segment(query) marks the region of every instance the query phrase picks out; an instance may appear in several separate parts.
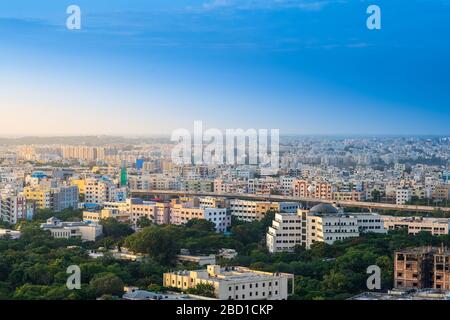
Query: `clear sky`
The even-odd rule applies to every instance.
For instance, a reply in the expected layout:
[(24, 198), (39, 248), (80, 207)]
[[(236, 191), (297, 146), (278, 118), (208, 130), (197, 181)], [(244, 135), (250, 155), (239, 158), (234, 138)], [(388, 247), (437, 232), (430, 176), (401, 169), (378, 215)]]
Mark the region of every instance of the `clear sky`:
[[(205, 127), (228, 128), (278, 128), (285, 134), (450, 134), (450, 0), (167, 0), (2, 0), (0, 4), (0, 135), (154, 134), (165, 133), (180, 127), (192, 129), (194, 120), (202, 120)], [(66, 8), (72, 4), (80, 5), (82, 13), (82, 29), (77, 31), (66, 30)], [(366, 29), (366, 9), (371, 4), (380, 5), (382, 14), (382, 30), (373, 31)]]

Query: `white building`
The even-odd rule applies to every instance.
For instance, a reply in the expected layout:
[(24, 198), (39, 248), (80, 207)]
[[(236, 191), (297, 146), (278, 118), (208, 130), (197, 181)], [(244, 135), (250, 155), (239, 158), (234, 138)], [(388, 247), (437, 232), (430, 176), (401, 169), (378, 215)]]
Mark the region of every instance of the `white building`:
[(34, 212), (34, 207), (33, 203), (27, 202), (26, 198), (21, 194), (17, 194), (5, 192), (0, 194), (0, 220), (7, 222), (11, 224), (15, 224), (24, 219), (32, 219)]
[(393, 230), (405, 228), (407, 229), (409, 234), (416, 234), (423, 231), (429, 232), (433, 235), (445, 235), (449, 233), (450, 219), (446, 218), (439, 218), (417, 217), (404, 217), (386, 216), (382, 216), (383, 221), (385, 229), (389, 230)]
[(215, 230), (219, 232), (226, 232), (231, 226), (231, 216), (226, 208), (206, 208), (194, 207), (188, 203), (181, 204), (173, 204), (170, 211), (170, 224), (180, 225), (184, 224), (193, 219), (204, 219), (211, 222), (215, 223)]
[(242, 267), (224, 267), (222, 268), (218, 265), (208, 265), (206, 270), (182, 271), (163, 274), (163, 285), (166, 287), (173, 287), (185, 290), (190, 288), (194, 288), (199, 284), (211, 284), (214, 288), (216, 298), (223, 300), (286, 300), (288, 296), (294, 292), (294, 277), (292, 274), (280, 273), (273, 273), (257, 271)]
[(53, 218), (48, 219), (46, 223), (41, 224), (41, 228), (45, 230), (49, 230), (54, 238), (79, 238), (84, 241), (94, 241), (103, 234), (101, 225), (93, 223), (81, 222), (63, 222), (55, 217), (51, 217)]
[(358, 237), (360, 233), (369, 232), (386, 233), (381, 215), (373, 213), (347, 213), (339, 212), (334, 206), (327, 204), (320, 204), (313, 207), (309, 210), (298, 209), (297, 214), (276, 214), (271, 226), (268, 231), (266, 237), (266, 243), (268, 250), (272, 253), (285, 251), (290, 252), (298, 245), (308, 248), (315, 242), (324, 242), (331, 244), (338, 240), (342, 240), (353, 237)]
[(398, 205), (402, 205), (406, 204), (406, 202), (410, 201), (412, 196), (412, 192), (410, 189), (406, 188), (397, 188), (396, 191), (396, 204)]
[(306, 247), (308, 248), (317, 241), (332, 244), (336, 241), (354, 237), (358, 237), (361, 233), (365, 232), (386, 233), (381, 216), (375, 213), (341, 213), (336, 210), (334, 211), (327, 207), (332, 205), (325, 205), (321, 204), (312, 208), (307, 215), (307, 220), (306, 224), (307, 228), (306, 243)]
[(118, 194), (121, 194), (125, 191), (121, 189), (123, 188), (118, 188), (117, 185), (108, 180), (104, 179), (86, 179), (85, 188), (85, 202), (87, 203), (103, 205), (105, 202), (109, 202), (118, 201)]
[(302, 216), (292, 213), (277, 213), (267, 233), (266, 240), (267, 247), (270, 253), (281, 252), (291, 252), (297, 246), (305, 245), (306, 240), (306, 236), (302, 230)]

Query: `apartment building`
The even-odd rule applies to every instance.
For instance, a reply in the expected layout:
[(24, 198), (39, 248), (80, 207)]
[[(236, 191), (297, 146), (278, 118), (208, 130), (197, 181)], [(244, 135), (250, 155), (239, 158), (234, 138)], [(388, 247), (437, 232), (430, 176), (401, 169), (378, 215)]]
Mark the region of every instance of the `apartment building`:
[(286, 176), (280, 176), (279, 182), (280, 188), (282, 195), (287, 196), (292, 196), (293, 194), (293, 184), (296, 179), (294, 177)]
[(68, 208), (77, 208), (79, 199), (78, 188), (77, 186), (62, 186), (55, 188), (49, 188), (38, 186), (40, 187), (25, 187), (23, 193), (27, 201), (34, 203), (37, 209), (49, 209), (53, 211), (58, 212)]
[(375, 213), (349, 213), (339, 212), (334, 206), (327, 204), (320, 204), (313, 207), (309, 210), (298, 209), (297, 214), (276, 214), (271, 226), (266, 235), (266, 244), (270, 253), (286, 251), (291, 252), (298, 244), (309, 249), (314, 242), (324, 242), (331, 244), (338, 240), (342, 240), (353, 237), (357, 237), (362, 233), (370, 232), (381, 233), (386, 233), (381, 216)]
[(334, 192), (332, 193), (332, 197), (333, 201), (363, 201), (367, 198), (365, 192), (353, 190), (351, 191), (344, 191)]
[(18, 194), (6, 192), (0, 193), (0, 221), (4, 221), (12, 224), (16, 224), (21, 220), (28, 219), (32, 219), (34, 212), (34, 203), (28, 202), (23, 194)]
[(423, 247), (411, 248), (399, 251), (395, 253), (394, 272), (395, 281), (394, 286), (398, 289), (432, 289), (444, 291), (445, 290), (450, 290), (450, 252), (445, 246), (437, 247), (432, 247)]
[(79, 238), (84, 241), (94, 241), (103, 234), (101, 225), (93, 223), (81, 222), (64, 222), (54, 217), (53, 217), (45, 221), (47, 222), (40, 225), (43, 230), (49, 230), (54, 238)]
[(173, 287), (185, 290), (190, 288), (194, 288), (199, 284), (210, 284), (214, 287), (216, 298), (223, 300), (286, 300), (291, 293), (292, 295), (294, 288), (294, 277), (292, 274), (280, 273), (273, 273), (257, 271), (242, 267), (221, 267), (218, 265), (208, 265), (206, 270), (182, 271), (168, 273), (164, 273), (163, 278), (163, 285), (166, 287)]
[(167, 203), (162, 203), (150, 201), (145, 201), (138, 198), (130, 198), (122, 202), (105, 202), (102, 210), (96, 212), (86, 211), (83, 214), (83, 220), (88, 221), (98, 221), (101, 219), (113, 218), (123, 222), (130, 222), (136, 227), (139, 220), (144, 217), (156, 224), (168, 224), (170, 221), (170, 205)]
[(337, 209), (330, 205), (324, 204), (320, 204), (310, 209), (306, 216), (307, 235), (306, 236), (307, 241), (305, 246), (308, 248), (317, 241), (331, 244), (338, 240), (342, 240), (353, 237), (358, 237), (362, 233), (367, 232), (386, 233), (381, 216), (375, 213), (340, 213)]
[(126, 199), (129, 204), (130, 220), (133, 225), (137, 225), (139, 220), (144, 217), (151, 221), (155, 224), (168, 224), (170, 221), (170, 205), (167, 203), (163, 203), (148, 201), (144, 201), (140, 199)]
[[(295, 213), (276, 213), (273, 221), (272, 222), (272, 226), (269, 227), (266, 238), (266, 244), (269, 252), (273, 253), (280, 252), (292, 252), (296, 246), (306, 246), (306, 226), (305, 222), (303, 227), (302, 224), (302, 216)], [(305, 232), (302, 232), (302, 227), (305, 228)]]
[(396, 198), (396, 204), (399, 205), (403, 205), (410, 201), (412, 197), (412, 192), (409, 188), (405, 188), (404, 187), (400, 188), (397, 188), (395, 192)]
[(128, 222), (130, 218), (130, 216), (129, 212), (111, 208), (105, 208), (98, 211), (84, 211), (83, 214), (83, 221), (87, 222), (91, 222), (98, 223), (102, 220), (112, 218), (118, 220), (116, 221), (124, 222)]
[(205, 180), (186, 180), (180, 182), (180, 186), (179, 190), (181, 191), (192, 192), (213, 192), (214, 188), (214, 183), (213, 181)]
[(394, 267), (394, 287), (400, 289), (416, 289), (431, 288), (433, 285), (433, 256), (436, 251), (436, 249), (429, 247), (421, 247), (408, 249), (395, 252)]
[(429, 232), (433, 235), (444, 235), (449, 233), (450, 219), (446, 218), (439, 218), (417, 217), (405, 217), (387, 216), (383, 215), (382, 217), (385, 230), (393, 230), (405, 228), (407, 229), (409, 234), (416, 234), (423, 231)]
[(230, 210), (231, 214), (241, 220), (247, 221), (249, 222), (263, 219), (269, 211), (280, 212), (295, 213), (299, 207), (299, 203), (295, 202), (275, 202), (255, 201), (236, 199), (232, 199), (230, 202)]
[(226, 232), (231, 226), (231, 216), (226, 208), (205, 208), (195, 207), (190, 203), (179, 203), (171, 205), (170, 218), (170, 223), (172, 224), (181, 225), (186, 223), (192, 219), (204, 219), (211, 222), (215, 223), (215, 230), (218, 232)]
[(86, 179), (85, 188), (85, 201), (86, 203), (102, 205), (106, 202), (110, 202), (119, 201), (125, 200), (126, 196), (126, 188), (120, 188), (114, 183), (106, 179)]
[(434, 190), (433, 197), (437, 200), (445, 201), (446, 200), (450, 200), (450, 184), (444, 184), (442, 185), (437, 185)]
[(450, 253), (446, 248), (440, 247), (434, 255), (433, 276), (433, 288), (441, 290), (450, 290)]
[(295, 180), (293, 183), (293, 196), (296, 197), (317, 198), (318, 199), (332, 200), (332, 184), (325, 182), (311, 181), (303, 180)]

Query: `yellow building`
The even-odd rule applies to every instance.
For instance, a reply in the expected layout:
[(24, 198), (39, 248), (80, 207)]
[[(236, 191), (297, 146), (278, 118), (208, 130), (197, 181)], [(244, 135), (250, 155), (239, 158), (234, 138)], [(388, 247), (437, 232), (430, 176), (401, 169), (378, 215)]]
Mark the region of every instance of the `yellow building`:
[(86, 192), (86, 181), (83, 179), (72, 179), (71, 181), (71, 185), (77, 186), (79, 191), (79, 194), (83, 194), (83, 196)]
[(84, 211), (83, 214), (83, 221), (90, 221), (98, 223), (100, 220), (104, 219), (113, 218), (119, 221), (124, 222), (128, 221), (130, 217), (130, 213), (122, 211), (115, 209), (103, 209), (100, 211), (96, 212)]
[(50, 189), (44, 189), (28, 187), (24, 187), (24, 194), (27, 200), (35, 203), (37, 209), (50, 209), (52, 206), (52, 194)]
[(288, 295), (292, 294), (294, 289), (294, 275), (285, 273), (273, 273), (257, 271), (242, 267), (221, 267), (218, 265), (208, 265), (206, 270), (185, 271), (181, 271), (163, 274), (163, 285), (166, 287), (173, 287), (185, 290), (195, 287), (200, 284), (208, 284), (213, 285), (216, 298), (223, 300), (283, 300), (287, 299)]

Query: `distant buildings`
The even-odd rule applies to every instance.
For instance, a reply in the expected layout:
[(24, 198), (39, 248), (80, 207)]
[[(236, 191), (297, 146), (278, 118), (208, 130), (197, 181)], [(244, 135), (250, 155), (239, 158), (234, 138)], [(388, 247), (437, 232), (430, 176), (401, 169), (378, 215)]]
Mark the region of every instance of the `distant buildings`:
[(217, 298), (221, 300), (285, 300), (289, 295), (293, 293), (294, 287), (292, 274), (278, 273), (272, 273), (257, 271), (242, 267), (221, 267), (218, 265), (208, 265), (206, 270), (182, 271), (168, 273), (164, 273), (163, 278), (163, 285), (166, 287), (173, 287), (185, 290), (190, 288), (194, 288), (199, 284), (210, 284), (214, 287), (214, 291)]
[(54, 238), (79, 238), (84, 241), (94, 241), (103, 234), (102, 231), (102, 226), (97, 224), (92, 223), (80, 222), (64, 222), (56, 218), (52, 217), (46, 221), (46, 223), (41, 224), (41, 228), (45, 230), (49, 230)]

